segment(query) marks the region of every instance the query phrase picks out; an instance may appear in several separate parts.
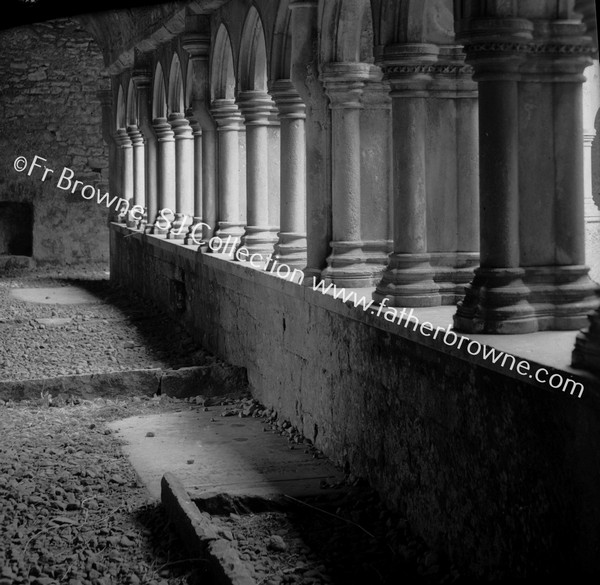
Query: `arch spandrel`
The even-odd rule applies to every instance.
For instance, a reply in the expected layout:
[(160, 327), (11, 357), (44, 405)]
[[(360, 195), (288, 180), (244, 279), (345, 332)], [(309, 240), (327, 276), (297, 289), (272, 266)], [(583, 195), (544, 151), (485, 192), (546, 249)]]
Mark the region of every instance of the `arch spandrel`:
[(291, 11), (289, 7), (289, 0), (282, 0), (279, 4), (273, 32), (271, 39), (271, 43), (269, 65), (269, 80), (274, 81), (281, 79), (291, 79), (291, 63), (292, 59), (291, 54), (292, 47), (291, 24)]
[(119, 82), (118, 92), (117, 99), (117, 107), (116, 112), (115, 123), (116, 129), (126, 128), (127, 124), (127, 106), (121, 82)]

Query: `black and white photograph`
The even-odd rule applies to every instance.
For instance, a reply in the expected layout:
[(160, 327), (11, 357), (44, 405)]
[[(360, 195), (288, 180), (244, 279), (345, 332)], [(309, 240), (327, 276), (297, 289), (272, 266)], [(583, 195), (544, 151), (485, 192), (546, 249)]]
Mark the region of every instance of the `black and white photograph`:
[(600, 576), (600, 71), (596, 5), (590, 0), (90, 0), (79, 5), (49, 0), (4, 0), (0, 39), (0, 585), (436, 585), (598, 583)]

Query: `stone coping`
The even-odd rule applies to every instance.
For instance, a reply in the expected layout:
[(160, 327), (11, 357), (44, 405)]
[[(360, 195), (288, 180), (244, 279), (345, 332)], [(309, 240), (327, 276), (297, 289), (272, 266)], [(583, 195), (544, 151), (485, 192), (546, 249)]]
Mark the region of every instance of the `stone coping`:
[[(181, 240), (168, 240), (163, 236), (145, 234), (113, 222), (111, 228), (124, 236), (141, 238), (143, 242), (156, 248), (166, 255), (176, 257), (189, 264), (247, 280), (253, 284), (304, 300), (308, 304), (320, 307), (366, 325), (415, 342), (459, 359), (466, 361), (551, 392), (561, 393), (561, 389), (553, 389), (549, 385), (519, 374), (515, 368), (511, 369), (485, 359), (481, 355), (471, 356), (466, 349), (466, 343), (460, 348), (448, 346), (442, 342), (441, 336), (434, 340), (431, 336), (425, 336), (411, 326), (387, 321), (383, 318), (383, 312), (378, 316), (327, 294), (312, 290), (312, 285), (304, 286), (291, 282), (245, 263), (233, 260), (228, 255), (213, 253), (198, 253), (196, 245), (184, 245)], [(543, 331), (535, 333), (513, 335), (463, 334), (469, 339), (512, 355), (518, 360), (527, 360), (531, 365), (530, 373), (541, 367), (548, 369), (547, 379), (555, 373), (583, 384), (585, 390), (580, 398), (600, 402), (600, 377), (588, 371), (572, 368), (570, 364), (577, 331)], [(413, 307), (413, 314), (422, 323), (426, 321), (437, 327), (447, 328), (455, 311), (455, 306)], [(375, 287), (359, 289), (345, 289), (357, 291), (359, 298), (364, 295), (368, 301)], [(226, 278), (220, 282), (224, 286), (235, 287), (235, 281), (228, 283)], [(576, 394), (570, 396), (566, 393), (565, 399), (577, 399)], [(374, 303), (371, 309), (376, 310), (378, 305)]]

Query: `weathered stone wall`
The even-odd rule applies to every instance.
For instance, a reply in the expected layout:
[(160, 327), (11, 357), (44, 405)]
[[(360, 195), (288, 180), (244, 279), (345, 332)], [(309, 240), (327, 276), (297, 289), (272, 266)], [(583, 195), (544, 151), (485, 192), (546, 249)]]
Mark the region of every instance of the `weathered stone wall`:
[[(100, 207), (96, 202), (57, 188), (58, 175), (65, 166), (73, 169), (75, 178), (84, 183), (108, 188), (108, 150), (101, 137), (101, 107), (95, 92), (111, 84), (104, 71), (101, 51), (88, 33), (76, 23), (67, 18), (0, 31), (0, 185), (0, 201), (32, 202), (34, 215), (33, 258), (40, 263), (74, 263), (88, 261), (107, 261), (108, 254), (107, 210)], [(42, 170), (37, 169), (28, 177), (26, 171), (19, 173), (12, 167), (16, 157), (24, 156), (31, 165), (35, 155), (45, 158), (45, 165), (56, 171), (46, 182), (41, 181)]]
[[(495, 369), (418, 334), (315, 291), (256, 270), (150, 236), (125, 237), (130, 231), (116, 225), (111, 231), (111, 279), (169, 308), (200, 342), (234, 365), (245, 366), (254, 395), (289, 420), (339, 464), (369, 478), (391, 505), (406, 511), (412, 527), (431, 544), (447, 551), (456, 562), (473, 573), (507, 578), (541, 573), (600, 574), (600, 461), (596, 453), (600, 438), (600, 405), (597, 388), (587, 388), (582, 399), (544, 390), (507, 375), (500, 367)], [(185, 307), (177, 303), (184, 291)]]

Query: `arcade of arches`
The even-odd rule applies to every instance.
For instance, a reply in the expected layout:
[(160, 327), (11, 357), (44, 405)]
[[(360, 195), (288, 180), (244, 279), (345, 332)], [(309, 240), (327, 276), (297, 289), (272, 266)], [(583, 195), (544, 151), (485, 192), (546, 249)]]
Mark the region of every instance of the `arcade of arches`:
[[(103, 49), (113, 88), (102, 92), (104, 138), (110, 148), (110, 191), (138, 206), (111, 225), (111, 278), (169, 305), (174, 281), (187, 298), (176, 314), (198, 338), (231, 362), (246, 366), (256, 396), (285, 414), (335, 460), (367, 475), (393, 505), (403, 505), (418, 532), (476, 571), (485, 566), (517, 574), (524, 559), (589, 574), (600, 571), (600, 471), (593, 442), (599, 441), (600, 297), (585, 260), (586, 219), (599, 216), (583, 168), (590, 168), (593, 131), (582, 131), (583, 70), (597, 71), (594, 3), (569, 1), (381, 0), (197, 0), (147, 9), (139, 19), (134, 13), (80, 17)], [(445, 325), (473, 339), (554, 369), (587, 386), (581, 399), (517, 374), (311, 289), (320, 280), (394, 308), (409, 308), (423, 321)], [(266, 260), (257, 267), (197, 244), (216, 236)], [(304, 282), (287, 282), (266, 269), (276, 263), (303, 271)], [(567, 342), (573, 363), (532, 350), (536, 345), (564, 347)]]

